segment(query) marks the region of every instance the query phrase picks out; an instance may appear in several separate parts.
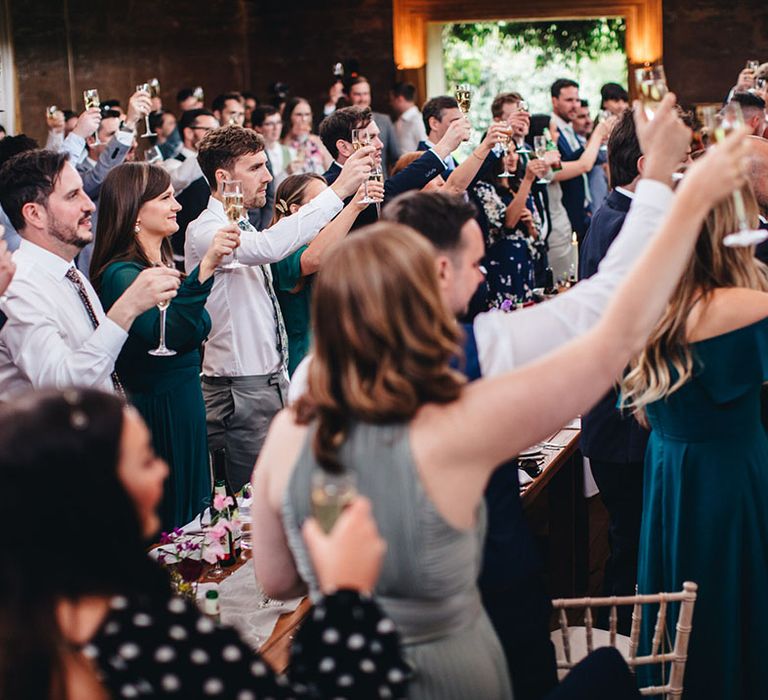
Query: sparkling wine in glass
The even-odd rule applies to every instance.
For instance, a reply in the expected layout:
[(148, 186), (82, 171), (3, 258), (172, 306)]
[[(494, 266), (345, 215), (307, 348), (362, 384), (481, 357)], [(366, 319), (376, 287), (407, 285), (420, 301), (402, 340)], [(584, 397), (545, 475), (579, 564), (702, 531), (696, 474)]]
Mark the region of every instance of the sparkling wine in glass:
[(469, 113), (471, 107), (472, 93), (472, 87), (468, 84), (458, 84), (455, 89), (455, 96), (460, 110), (466, 115)]
[(357, 495), (356, 480), (353, 474), (345, 472), (338, 474), (333, 474), (317, 468), (312, 474), (311, 499), (311, 506), (312, 514), (317, 520), (320, 526), (326, 533), (330, 532), (344, 509), (349, 506)]
[(659, 64), (655, 66), (647, 66), (637, 69), (635, 73), (642, 104), (648, 119), (652, 120), (658, 108), (660, 103), (668, 91), (667, 83), (663, 66)]
[(507, 159), (509, 152), (509, 147), (512, 140), (512, 133), (510, 129), (509, 131), (499, 133), (499, 144), (502, 152), (503, 166), (504, 164), (503, 172), (498, 175), (498, 177), (512, 177), (516, 174), (508, 172)]
[[(353, 129), (351, 134), (353, 151), (357, 151), (366, 146), (370, 145), (370, 135), (367, 128), (362, 128), (360, 129)], [(367, 204), (375, 203), (375, 200), (368, 195), (367, 180), (364, 183), (364, 198), (360, 201)]]
[[(93, 108), (100, 109), (101, 105), (99, 94), (97, 89), (88, 89), (83, 92), (84, 97), (85, 111)], [(99, 141), (98, 134), (98, 129), (93, 135), (95, 140), (94, 140), (93, 146), (104, 145)]]
[[(148, 351), (148, 355), (166, 357), (177, 355), (176, 351), (171, 349), (166, 346), (166, 316), (167, 310), (170, 304), (170, 300), (165, 300), (157, 303), (157, 307), (160, 313), (160, 338), (158, 347)], [(174, 266), (161, 262), (157, 262), (152, 266), (157, 267), (172, 267)]]
[[(230, 223), (237, 225), (241, 221), (245, 219), (245, 214), (244, 199), (242, 185), (242, 181), (238, 180), (223, 180), (221, 187), (221, 195), (226, 215)], [(245, 267), (237, 260), (237, 251), (235, 250), (232, 255), (233, 257), (232, 261), (226, 264), (222, 265), (222, 269), (235, 269)]]
[[(517, 154), (524, 154), (529, 155), (534, 152), (529, 148), (524, 139), (517, 149)], [(518, 102), (515, 112), (530, 112), (529, 106), (527, 102), (523, 100)]]
[[(369, 175), (368, 180), (369, 182), (372, 181), (378, 182), (383, 185), (384, 180), (383, 171), (379, 165), (375, 165), (372, 169)], [(375, 200), (375, 204), (377, 213), (377, 217), (380, 218), (381, 212), (381, 202)]]
[[(537, 159), (545, 160), (547, 152), (547, 139), (545, 135), (533, 136), (534, 150), (534, 154)], [(548, 180), (541, 178), (537, 180), (537, 184), (549, 184)]]
[[(606, 109), (601, 109), (598, 114), (599, 122), (605, 122), (609, 120), (613, 115), (611, 111)], [(600, 147), (600, 151), (607, 152), (608, 149), (607, 143), (603, 143)]]
[[(136, 92), (141, 92), (145, 93), (151, 97), (151, 87), (149, 83), (144, 83), (136, 85)], [(151, 132), (149, 120), (149, 112), (145, 116), (145, 133), (141, 136), (148, 138), (156, 135)]]
[[(708, 132), (710, 136), (710, 142), (722, 142), (732, 130), (745, 126), (740, 103), (730, 101), (719, 113), (715, 107), (708, 106), (702, 109), (702, 115)], [(737, 189), (733, 193), (733, 202), (739, 230), (726, 236), (723, 240), (724, 245), (731, 247), (746, 247), (758, 244), (768, 238), (768, 232), (760, 229), (756, 229), (750, 226), (747, 216), (745, 203), (741, 191)]]

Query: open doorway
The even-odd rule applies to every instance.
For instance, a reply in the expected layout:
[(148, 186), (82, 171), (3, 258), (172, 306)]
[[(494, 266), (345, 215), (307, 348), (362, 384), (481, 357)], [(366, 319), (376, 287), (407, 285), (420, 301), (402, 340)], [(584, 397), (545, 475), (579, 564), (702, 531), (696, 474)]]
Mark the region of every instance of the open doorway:
[(575, 20), (517, 21), (506, 20), (466, 23), (430, 23), (427, 32), (428, 55), (427, 94), (451, 94), (453, 84), (469, 82), (474, 88), (472, 114), (473, 127), (484, 130), (491, 118), (490, 107), (493, 97), (501, 92), (517, 91), (524, 96), (533, 112), (549, 112), (551, 108), (549, 88), (556, 79), (566, 77), (580, 82), (580, 95), (589, 102), (593, 115), (600, 107), (600, 87), (608, 81), (627, 86), (626, 23), (621, 17)]

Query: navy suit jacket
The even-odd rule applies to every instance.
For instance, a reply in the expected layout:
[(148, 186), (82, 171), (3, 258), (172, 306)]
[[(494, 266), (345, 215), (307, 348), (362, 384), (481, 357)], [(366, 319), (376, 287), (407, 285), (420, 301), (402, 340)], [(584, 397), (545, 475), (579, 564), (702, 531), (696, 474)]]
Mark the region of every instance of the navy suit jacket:
[[(630, 415), (623, 415), (617, 408), (618, 394), (616, 390), (611, 390), (595, 406), (591, 411), (582, 417), (581, 451), (585, 456), (600, 461), (619, 463), (643, 462), (648, 434)], [(630, 198), (614, 190), (608, 196), (603, 205), (594, 215), (579, 252), (579, 279), (585, 279), (596, 273), (599, 264), (621, 229), (631, 204)]]
[[(581, 176), (560, 182), (562, 193), (562, 201), (568, 215), (572, 228), (576, 232), (579, 243), (583, 240), (589, 221), (585, 208), (585, 194), (584, 178)], [(583, 146), (574, 151), (562, 133), (559, 136), (557, 145), (563, 161), (569, 162), (578, 160), (584, 152)]]
[[(384, 203), (407, 191), (414, 190), (419, 190), (436, 176), (444, 172), (444, 164), (434, 152), (428, 152), (413, 162), (406, 168), (395, 175), (385, 180), (384, 185)], [(371, 204), (358, 216), (352, 228), (358, 228), (376, 222), (378, 218), (375, 205)], [(341, 169), (334, 161), (323, 176), (330, 186), (338, 177)], [(348, 198), (344, 203), (346, 205), (352, 198)]]
[[(756, 245), (755, 256), (764, 263), (768, 264), (768, 240)], [(764, 222), (761, 219), (759, 226), (760, 229), (768, 230), (768, 223)]]
[[(426, 143), (426, 141), (421, 140), (423, 141), (419, 141), (417, 148), (418, 151), (426, 151), (430, 150), (431, 146)], [(452, 162), (452, 168), (457, 167), (457, 163), (451, 154), (446, 160)]]

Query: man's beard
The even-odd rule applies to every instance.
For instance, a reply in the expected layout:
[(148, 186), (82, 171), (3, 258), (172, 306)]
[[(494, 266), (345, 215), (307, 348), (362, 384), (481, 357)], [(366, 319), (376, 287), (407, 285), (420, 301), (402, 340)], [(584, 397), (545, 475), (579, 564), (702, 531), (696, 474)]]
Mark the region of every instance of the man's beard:
[(49, 221), (48, 234), (67, 245), (71, 245), (81, 249), (85, 248), (93, 239), (92, 230), (83, 235), (79, 234), (78, 229), (79, 225), (85, 221), (90, 215), (82, 217), (75, 226), (69, 226), (64, 224), (58, 220), (49, 212)]
[(266, 204), (266, 192), (262, 192), (255, 195), (253, 201), (247, 203), (246, 207), (249, 209), (255, 209), (264, 207)]

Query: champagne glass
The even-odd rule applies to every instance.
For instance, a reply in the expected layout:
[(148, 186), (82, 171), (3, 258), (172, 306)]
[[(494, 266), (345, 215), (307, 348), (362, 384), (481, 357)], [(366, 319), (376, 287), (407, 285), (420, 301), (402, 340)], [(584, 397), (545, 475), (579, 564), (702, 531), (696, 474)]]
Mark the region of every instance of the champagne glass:
[[(370, 145), (370, 135), (366, 127), (359, 129), (353, 129), (351, 134), (353, 150), (357, 151), (364, 147)], [(367, 179), (364, 183), (364, 198), (360, 201), (367, 204), (374, 203), (376, 201), (368, 196)]]
[(148, 164), (152, 164), (160, 162), (164, 159), (158, 147), (156, 146), (151, 147), (153, 148), (145, 149), (144, 154), (144, 159)]
[[(384, 179), (382, 170), (380, 165), (374, 165), (368, 177), (368, 181), (374, 181), (378, 182), (383, 185)], [(377, 217), (380, 218), (381, 212), (381, 202), (375, 200), (375, 204), (377, 213)]]
[(58, 109), (59, 108), (55, 105), (51, 105), (46, 108), (46, 116), (49, 118), (54, 118)]
[[(241, 180), (223, 180), (221, 187), (221, 195), (225, 211), (229, 222), (236, 225), (245, 218), (244, 200)], [(232, 255), (233, 257), (232, 261), (226, 264), (222, 265), (222, 269), (234, 269), (246, 267), (237, 260), (237, 251), (235, 250)]]
[[(533, 136), (534, 148), (534, 154), (537, 159), (544, 160), (547, 152), (547, 139), (545, 135)], [(545, 185), (550, 183), (547, 179), (539, 178), (536, 183)]]
[(757, 73), (760, 66), (760, 61), (758, 60), (751, 59), (746, 61), (746, 68), (753, 71), (753, 73)]
[[(144, 83), (136, 85), (136, 91), (145, 93), (151, 97), (151, 88), (149, 83)], [(148, 138), (154, 136), (154, 135), (151, 131), (149, 120), (149, 112), (145, 116), (145, 133), (141, 135)]]
[(196, 86), (193, 91), (193, 95), (196, 99), (200, 101), (201, 104), (204, 103), (204, 92), (202, 87), (200, 86)]
[(160, 97), (160, 84), (158, 78), (152, 78), (148, 84), (149, 86), (150, 98), (155, 99)]
[(455, 91), (455, 95), (459, 108), (464, 115), (468, 115), (471, 106), (472, 94), (472, 89), (470, 85), (464, 83), (456, 86)]
[[(166, 317), (167, 309), (170, 304), (170, 300), (158, 302), (157, 307), (160, 312), (160, 338), (158, 347), (148, 351), (148, 354), (155, 356), (168, 357), (176, 355), (176, 351), (166, 347)], [(174, 267), (163, 262), (157, 262), (152, 266), (157, 267)]]
[(312, 474), (311, 499), (311, 506), (312, 514), (317, 520), (321, 528), (327, 533), (331, 531), (341, 513), (354, 499), (357, 495), (355, 474), (344, 472), (337, 474), (328, 472), (322, 469), (315, 469)]
[[(83, 92), (85, 108), (87, 110), (94, 108), (100, 109), (101, 105), (99, 95), (97, 89), (88, 89)], [(93, 146), (104, 145), (99, 141), (98, 134), (98, 129), (93, 135), (95, 140), (94, 140)]]
[(647, 65), (635, 71), (636, 79), (641, 98), (642, 104), (648, 119), (652, 120), (657, 109), (660, 103), (668, 91), (667, 83), (663, 66), (660, 64), (655, 66)]
[[(606, 109), (599, 110), (598, 118), (600, 122), (605, 122), (609, 120), (613, 115), (611, 111)], [(600, 145), (600, 151), (605, 152), (608, 150), (607, 143), (605, 143)]]
[(498, 175), (498, 177), (512, 177), (516, 174), (508, 172), (507, 161), (507, 157), (509, 153), (509, 147), (512, 137), (511, 129), (499, 134), (499, 144), (501, 148), (504, 167), (503, 172)]
[[(517, 149), (517, 153), (529, 155), (534, 152), (529, 148), (524, 139), (522, 143)], [(517, 107), (514, 111), (517, 112), (530, 112), (529, 106), (527, 102), (523, 100), (518, 102)]]
[[(711, 141), (722, 142), (731, 131), (744, 126), (743, 114), (739, 102), (730, 102), (718, 113), (717, 108), (711, 106), (702, 108), (702, 113)], [(745, 203), (741, 191), (737, 189), (733, 193), (733, 202), (739, 230), (726, 236), (723, 240), (724, 245), (731, 247), (746, 247), (760, 243), (768, 238), (768, 232), (750, 227), (747, 217)]]

